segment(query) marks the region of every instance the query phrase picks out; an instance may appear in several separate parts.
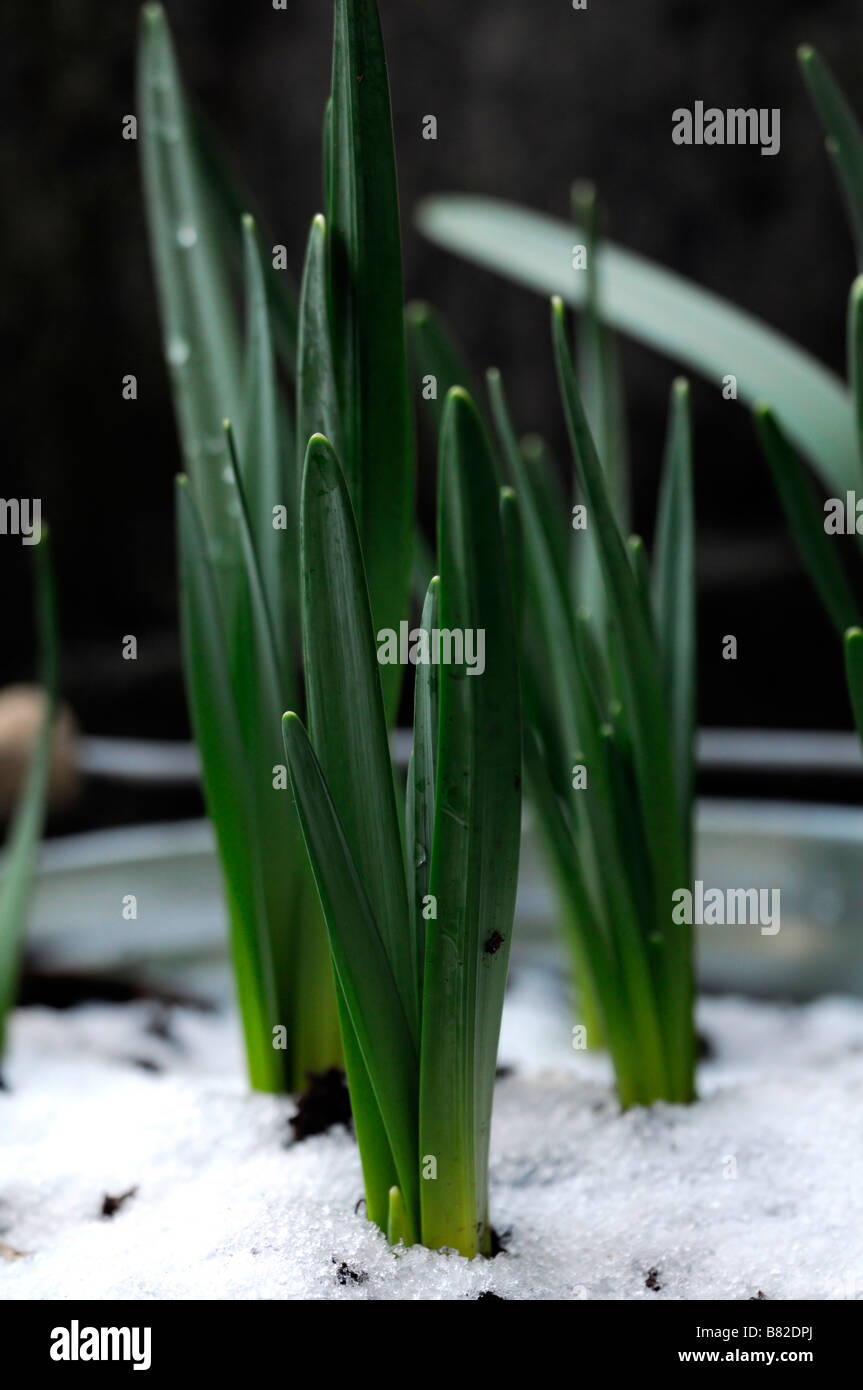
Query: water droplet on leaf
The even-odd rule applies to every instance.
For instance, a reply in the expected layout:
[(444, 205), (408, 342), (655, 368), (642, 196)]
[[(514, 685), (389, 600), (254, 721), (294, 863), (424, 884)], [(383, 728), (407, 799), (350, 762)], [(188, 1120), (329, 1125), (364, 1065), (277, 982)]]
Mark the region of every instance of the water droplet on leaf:
[(180, 336), (176, 336), (169, 340), (166, 349), (166, 354), (168, 362), (175, 367), (180, 367), (186, 363), (190, 354), (190, 347), (188, 341)]

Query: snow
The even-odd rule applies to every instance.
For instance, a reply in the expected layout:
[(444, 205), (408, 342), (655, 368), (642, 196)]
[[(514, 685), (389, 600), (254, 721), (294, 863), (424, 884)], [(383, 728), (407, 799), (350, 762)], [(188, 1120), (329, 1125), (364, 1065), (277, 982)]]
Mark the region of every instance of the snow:
[[(88, 1006), (66, 1013), (31, 1008), (15, 1015), (0, 1108), (0, 1298), (474, 1299), (485, 1290), (507, 1299), (634, 1299), (863, 1298), (863, 1002), (835, 997), (798, 1008), (721, 997), (702, 1001), (699, 1024), (717, 1053), (701, 1067), (699, 1104), (619, 1113), (605, 1057), (571, 1050), (571, 1019), (563, 986), (551, 970), (521, 968), (507, 998), (500, 1061), (515, 1070), (498, 1081), (492, 1152), (492, 1217), (499, 1232), (510, 1231), (508, 1251), (489, 1262), (415, 1249), (393, 1251), (355, 1208), (363, 1190), (356, 1145), (344, 1128), (294, 1145), (288, 1122), (292, 1101), (247, 1093), (234, 1018), (172, 1009), (173, 1042), (151, 1032), (151, 1005)], [(136, 1190), (110, 1219), (101, 1215), (103, 1198)]]

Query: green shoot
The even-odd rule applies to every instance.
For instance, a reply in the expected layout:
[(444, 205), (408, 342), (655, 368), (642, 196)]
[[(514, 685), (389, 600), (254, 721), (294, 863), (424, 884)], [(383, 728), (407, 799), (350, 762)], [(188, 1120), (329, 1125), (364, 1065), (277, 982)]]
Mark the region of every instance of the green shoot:
[[(187, 687), (208, 806), (216, 831), (230, 913), (232, 950), (252, 1085), (263, 1090), (298, 1089), (308, 1073), (340, 1063), (339, 1001), (333, 984), (326, 933), (282, 759), (280, 712), (299, 705), (302, 640), (299, 588), (300, 467), (310, 435), (323, 430), (340, 452), (368, 561), (368, 580), (376, 625), (397, 626), (407, 605), (411, 566), (414, 460), (407, 368), (396, 177), (387, 77), (377, 6), (370, 0), (336, 0), (332, 93), (325, 137), (326, 214), (312, 224), (298, 305), (283, 272), (264, 255), (248, 197), (226, 169), (202, 119), (192, 110), (184, 92), (163, 9), (150, 3), (142, 13), (139, 65), (139, 126), (144, 188), (165, 345), (184, 464), (177, 500), (181, 602)], [(388, 716), (396, 712), (401, 672), (388, 667), (384, 674)], [(286, 398), (280, 368), (296, 386), (295, 414)], [(245, 301), (245, 333), (234, 308), (238, 281)]]
[(484, 632), (485, 670), (421, 659), (417, 667), (413, 750), (402, 822), (389, 756), (377, 641), (388, 636), (373, 623), (360, 540), (344, 474), (329, 441), (315, 436), (307, 451), (302, 502), (302, 594), (310, 738), (295, 714), (285, 716), (284, 736), (299, 813), (326, 920), (340, 996), (345, 1055), (365, 1180), (368, 1216), (395, 1240), (457, 1249), (468, 1257), (490, 1251), (487, 1187), (488, 1143), (496, 1054), (514, 910), (520, 823), (520, 737), (515, 640), (491, 448), (479, 415), (466, 393), (457, 388), (448, 394), (441, 433), (438, 526), (440, 577), (430, 584), (420, 629), (410, 635), (429, 656), (437, 632)]
[[(544, 839), (577, 983), (580, 1013), (590, 1045), (608, 1044), (623, 1105), (693, 1098), (694, 1049), (691, 929), (672, 921), (672, 893), (691, 883), (694, 780), (695, 674), (694, 526), (688, 388), (682, 381), (674, 385), (651, 585), (642, 544), (636, 537), (626, 544), (620, 520), (628, 515), (628, 476), (621, 424), (610, 419), (622, 397), (612, 339), (594, 318), (579, 331), (580, 357), (591, 385), (594, 418), (605, 422), (603, 436), (615, 454), (612, 467), (603, 466), (581, 401), (558, 304), (554, 317), (554, 337), (562, 394), (576, 458), (579, 495), (590, 519), (587, 531), (570, 529), (566, 504), (543, 442), (534, 436), (518, 442), (498, 371), (488, 372), (491, 411), (501, 447), (502, 530), (516, 594), (525, 723), (524, 756), (528, 786)], [(450, 335), (425, 305), (409, 314), (415, 374), (449, 381), (469, 374)], [(586, 584), (601, 601), (600, 613), (587, 607)]]

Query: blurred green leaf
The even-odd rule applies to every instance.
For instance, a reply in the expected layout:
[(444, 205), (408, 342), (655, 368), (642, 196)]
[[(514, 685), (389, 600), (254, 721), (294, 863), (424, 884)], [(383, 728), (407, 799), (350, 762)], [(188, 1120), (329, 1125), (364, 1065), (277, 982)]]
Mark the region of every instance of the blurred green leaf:
[(670, 415), (656, 527), (653, 598), (659, 653), (670, 729), (678, 800), (686, 829), (687, 855), (691, 860), (692, 812), (695, 774), (694, 745), (696, 726), (696, 620), (695, 519), (693, 494), (691, 426), (688, 382), (678, 379), (672, 389)]
[[(409, 346), (415, 384), (421, 404), (419, 409), (429, 415), (436, 431), (440, 429), (445, 403), (449, 390), (455, 386), (461, 386), (474, 395), (473, 375), (451, 331), (442, 318), (430, 305), (424, 302), (413, 302), (407, 306), (406, 319)], [(433, 395), (426, 394), (428, 378), (433, 378)]]
[(173, 390), (184, 461), (222, 588), (230, 571), (222, 568), (235, 537), (230, 518), (230, 493), (224, 479), (225, 458), (222, 419), (240, 420), (241, 345), (237, 317), (230, 297), (230, 267), (214, 220), (194, 128), (188, 112), (167, 21), (160, 5), (146, 5), (142, 11), (138, 63), (138, 97), (139, 143), (151, 245), (161, 308), (165, 353)]
[(848, 371), (854, 408), (861, 476), (863, 476), (863, 276), (858, 276), (853, 283), (849, 296), (848, 315)]
[(761, 404), (755, 411), (756, 430), (773, 477), (789, 528), (816, 589), (840, 636), (857, 622), (857, 605), (842, 568), (834, 541), (825, 533), (823, 508), (799, 458), (785, 437), (771, 409)]
[(228, 898), (233, 961), (251, 1083), (257, 1089), (276, 1092), (284, 1088), (284, 1070), (282, 1056), (272, 1045), (272, 1028), (281, 1023), (271, 956), (265, 930), (266, 916), (264, 885), (251, 828), (256, 822), (252, 776), (237, 710), (217, 588), (201, 522), (185, 478), (178, 479), (177, 490), (180, 590), (187, 696), (201, 761), (207, 806), (215, 828)]
[[(750, 315), (680, 277), (624, 249), (604, 242), (598, 253), (599, 307), (603, 321), (704, 375), (718, 387), (728, 373), (736, 376), (741, 397), (751, 404), (762, 397), (771, 401), (785, 430), (808, 456), (830, 489), (852, 487), (859, 473), (850, 397), (842, 382), (812, 357)], [(415, 215), (419, 228), (435, 243), (546, 296), (557, 294), (572, 306), (583, 307), (588, 289), (584, 274), (572, 268), (572, 249), (582, 232), (563, 222), (494, 199), (448, 195), (426, 200)]]
[(863, 132), (852, 110), (826, 64), (814, 48), (804, 44), (798, 51), (800, 65), (812, 99), (828, 137), (828, 146), (844, 197), (854, 238), (859, 269), (863, 271)]
[(281, 680), (283, 703), (295, 703), (293, 666), (299, 643), (299, 573), (296, 539), (298, 532), (298, 486), (293, 459), (291, 432), (279, 396), (266, 293), (253, 218), (243, 217), (247, 314), (243, 441), (240, 469), (248, 512), (248, 523)]
[(851, 627), (844, 636), (845, 661), (848, 687), (856, 726), (859, 736), (863, 741), (863, 630), (857, 627)]
[(578, 390), (567, 340), (563, 304), (558, 298), (552, 305), (552, 333), (561, 391), (573, 452), (588, 505), (606, 587), (610, 616), (620, 635), (619, 651), (622, 698), (631, 732), (634, 778), (649, 850), (654, 907), (651, 920), (662, 936), (663, 1003), (669, 1012), (665, 1048), (671, 1098), (684, 1102), (692, 1099), (694, 1058), (693, 995), (691, 936), (673, 927), (671, 919), (672, 893), (690, 882), (674, 776), (668, 722), (654, 644), (637, 585), (615, 517)]

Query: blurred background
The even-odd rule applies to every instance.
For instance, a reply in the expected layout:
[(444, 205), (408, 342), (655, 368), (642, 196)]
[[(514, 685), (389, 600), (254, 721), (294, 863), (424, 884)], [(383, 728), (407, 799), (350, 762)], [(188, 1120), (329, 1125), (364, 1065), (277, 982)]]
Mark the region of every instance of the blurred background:
[[(426, 193), (461, 190), (501, 196), (565, 217), (573, 179), (593, 178), (609, 210), (610, 235), (759, 315), (840, 372), (844, 371), (845, 302), (855, 264), (819, 127), (798, 74), (795, 47), (804, 39), (819, 47), (853, 100), (863, 74), (863, 14), (853, 0), (723, 0), (589, 0), (588, 12), (574, 12), (569, 0), (380, 0), (389, 59), (401, 187), (407, 295), (431, 300), (449, 318), (478, 370), (493, 362), (505, 370), (520, 428), (542, 430), (563, 462), (567, 458), (543, 301), (437, 251), (412, 231), (412, 208)], [(2, 6), (0, 178), (4, 189), (2, 331), (5, 346), (4, 497), (40, 496), (53, 530), (60, 592), (65, 695), (87, 735), (181, 740), (188, 737), (177, 634), (172, 488), (179, 455), (161, 347), (141, 200), (136, 145), (121, 139), (122, 118), (133, 111), (137, 3), (64, 0), (32, 7), (8, 2)], [(746, 411), (698, 379), (694, 384), (699, 541), (700, 715), (702, 726), (851, 729), (840, 654), (833, 632), (795, 558)], [(285, 243), (298, 273), (309, 221), (320, 206), (320, 125), (329, 82), (332, 7), (320, 0), (291, 0), (282, 12), (266, 0), (166, 0), (185, 77), (268, 219), (271, 241)], [(637, 529), (650, 539), (672, 364), (625, 344)], [(782, 152), (769, 159), (753, 148), (678, 148), (671, 142), (671, 112), (699, 100), (718, 106), (781, 107)], [(30, 556), (14, 537), (0, 538), (4, 624), (0, 684), (34, 676)], [(198, 813), (197, 791), (140, 786), (122, 794), (108, 786), (59, 820), (59, 829)], [(859, 780), (784, 777), (782, 794), (859, 801)], [(426, 527), (432, 518), (433, 475), (428, 439), (421, 437), (420, 496)], [(726, 633), (738, 637), (737, 663), (720, 659)], [(438, 141), (421, 139), (422, 117), (437, 115)], [(120, 659), (125, 634), (138, 638), (138, 661)], [(121, 399), (125, 373), (138, 377), (138, 400)]]

